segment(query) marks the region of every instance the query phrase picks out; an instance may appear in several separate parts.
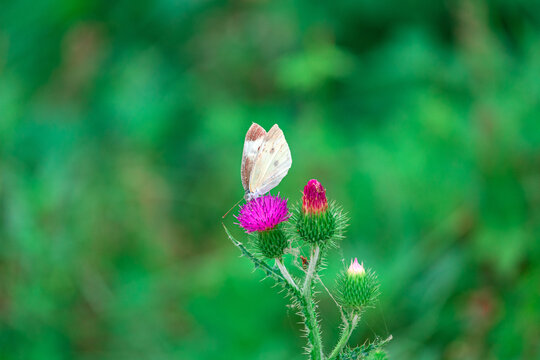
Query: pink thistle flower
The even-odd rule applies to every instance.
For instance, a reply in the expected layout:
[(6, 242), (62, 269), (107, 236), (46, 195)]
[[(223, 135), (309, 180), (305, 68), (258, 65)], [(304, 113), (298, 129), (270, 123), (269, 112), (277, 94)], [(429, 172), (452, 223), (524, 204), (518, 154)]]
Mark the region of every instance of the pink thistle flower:
[(289, 219), (290, 215), (288, 212), (287, 203), (287, 199), (282, 199), (278, 196), (266, 195), (249, 201), (241, 207), (237, 218), (241, 227), (244, 228), (247, 233), (251, 233), (256, 231), (260, 232), (270, 230), (274, 228), (279, 224)]
[(363, 266), (363, 262), (361, 265), (358, 261), (356, 257), (354, 260), (354, 263), (351, 259), (351, 264), (347, 271), (349, 275), (364, 275), (366, 272)]
[(325, 212), (328, 208), (328, 202), (326, 196), (326, 191), (319, 181), (312, 179), (307, 184), (304, 189), (303, 195), (302, 199), (303, 203), (302, 209), (305, 214), (311, 214)]

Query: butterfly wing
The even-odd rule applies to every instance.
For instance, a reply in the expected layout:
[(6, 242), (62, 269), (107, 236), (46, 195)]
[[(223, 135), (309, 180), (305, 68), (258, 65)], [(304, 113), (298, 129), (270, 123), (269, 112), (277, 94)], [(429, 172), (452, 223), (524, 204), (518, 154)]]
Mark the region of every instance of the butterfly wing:
[(254, 122), (249, 129), (246, 135), (243, 152), (241, 168), (241, 179), (244, 191), (248, 191), (249, 187), (250, 176), (260, 147), (267, 133), (262, 127), (255, 123)]
[(276, 124), (267, 133), (258, 152), (251, 170), (248, 187), (252, 197), (261, 196), (277, 186), (286, 175), (292, 164), (292, 160), (289, 147), (282, 131)]

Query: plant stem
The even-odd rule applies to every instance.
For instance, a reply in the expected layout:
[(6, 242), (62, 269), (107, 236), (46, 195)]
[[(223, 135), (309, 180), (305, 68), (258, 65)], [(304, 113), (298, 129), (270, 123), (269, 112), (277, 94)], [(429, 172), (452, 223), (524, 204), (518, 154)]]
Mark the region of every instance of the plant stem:
[(294, 288), (298, 291), (299, 291), (298, 285), (295, 282), (285, 266), (281, 261), (280, 259), (276, 258), (275, 261), (276, 264), (280, 270), (283, 276), (289, 284), (291, 286)]
[(359, 319), (359, 315), (355, 313), (349, 321), (345, 322), (345, 326), (338, 342), (335, 347), (330, 354), (327, 360), (332, 360), (336, 358), (342, 349), (347, 343), (352, 333), (356, 327)]
[(302, 294), (311, 293), (311, 284), (315, 271), (317, 265), (318, 259), (320, 253), (320, 249), (318, 245), (315, 245), (315, 246), (310, 258), (309, 263), (308, 271), (307, 272), (302, 290)]
[(311, 347), (310, 352), (312, 360), (320, 360), (324, 359), (324, 355), (322, 347), (322, 343), (319, 325), (316, 312), (315, 311), (315, 305), (312, 296), (312, 282), (315, 272), (320, 252), (320, 248), (317, 244), (312, 252), (301, 295), (300, 304), (302, 313), (304, 317), (308, 340)]

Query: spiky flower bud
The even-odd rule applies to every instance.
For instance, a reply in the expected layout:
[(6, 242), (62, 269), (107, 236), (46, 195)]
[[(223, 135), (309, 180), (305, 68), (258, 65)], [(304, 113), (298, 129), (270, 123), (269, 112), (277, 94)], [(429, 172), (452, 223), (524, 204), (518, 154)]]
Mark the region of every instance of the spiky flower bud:
[(326, 196), (326, 191), (319, 181), (312, 179), (307, 184), (304, 189), (302, 200), (302, 205), (301, 212), (295, 216), (296, 225), (296, 229), (300, 238), (309, 243), (315, 243), (322, 245), (332, 238), (336, 233), (336, 215), (333, 211), (329, 211), (329, 205)]
[(288, 220), (290, 216), (287, 206), (287, 200), (276, 196), (267, 195), (249, 201), (241, 207), (239, 214), (237, 217), (240, 226), (248, 233), (255, 233), (255, 244), (262, 255), (268, 258), (277, 258), (281, 257), (288, 245), (288, 241), (281, 227), (281, 223)]
[(338, 287), (337, 285), (339, 303), (346, 309), (352, 311), (361, 311), (362, 309), (373, 305), (377, 298), (379, 293), (379, 285), (375, 274), (370, 269), (366, 270), (363, 265), (358, 262), (356, 257), (353, 262), (351, 259), (351, 264), (348, 269), (341, 274), (338, 279)]

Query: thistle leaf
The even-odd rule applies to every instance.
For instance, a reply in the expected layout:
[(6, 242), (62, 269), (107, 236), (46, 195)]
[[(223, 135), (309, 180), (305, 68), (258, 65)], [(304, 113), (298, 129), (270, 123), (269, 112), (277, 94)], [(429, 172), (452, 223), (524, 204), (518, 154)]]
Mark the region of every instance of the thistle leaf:
[(263, 270), (267, 276), (272, 278), (278, 282), (281, 283), (288, 288), (290, 287), (286, 280), (281, 274), (278, 269), (274, 267), (270, 267), (267, 263), (259, 259), (253, 254), (239, 241), (234, 238), (224, 224), (222, 224), (228, 237), (237, 248), (239, 248), (243, 255), (253, 262), (255, 268), (259, 268)]
[(374, 341), (351, 349), (348, 347), (342, 350), (339, 355), (338, 360), (381, 360), (387, 359), (386, 354), (383, 350), (382, 347), (392, 340), (391, 334), (388, 338), (384, 339), (378, 338)]

